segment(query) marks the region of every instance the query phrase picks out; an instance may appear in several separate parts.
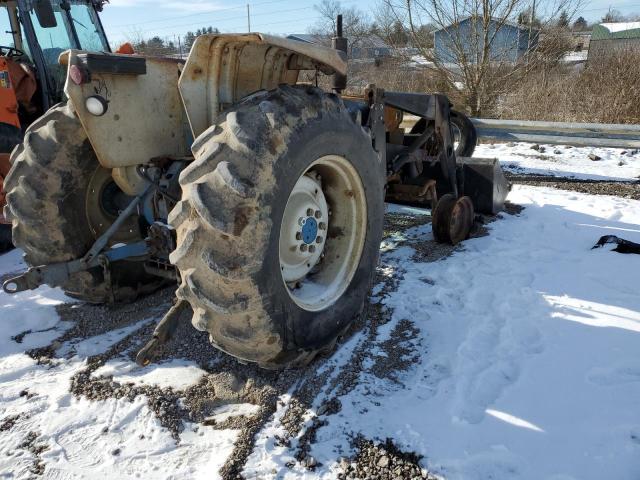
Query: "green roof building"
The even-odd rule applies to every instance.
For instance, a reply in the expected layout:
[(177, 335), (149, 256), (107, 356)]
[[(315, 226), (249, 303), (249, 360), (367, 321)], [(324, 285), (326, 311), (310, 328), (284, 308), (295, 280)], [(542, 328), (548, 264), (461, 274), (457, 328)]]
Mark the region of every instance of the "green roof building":
[(595, 56), (606, 55), (619, 50), (633, 49), (640, 52), (640, 22), (621, 22), (617, 23), (602, 23), (593, 27), (589, 48), (589, 59)]

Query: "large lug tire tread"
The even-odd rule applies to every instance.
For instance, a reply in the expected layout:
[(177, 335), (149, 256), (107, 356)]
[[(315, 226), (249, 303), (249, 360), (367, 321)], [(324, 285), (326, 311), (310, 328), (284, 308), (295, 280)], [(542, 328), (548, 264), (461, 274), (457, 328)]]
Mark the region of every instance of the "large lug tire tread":
[[(16, 147), (11, 156), (12, 167), (5, 181), (6, 196), (5, 217), (13, 223), (13, 243), (24, 251), (26, 262), (31, 266), (67, 261), (79, 258), (87, 252), (95, 240), (87, 222), (85, 207), (86, 192), (89, 182), (99, 163), (82, 127), (70, 105), (60, 104), (55, 106), (30, 126), (26, 132), (24, 142)], [(141, 263), (122, 261), (113, 263), (110, 267), (110, 278), (106, 278), (101, 268), (74, 274), (62, 288), (71, 297), (92, 303), (109, 303), (130, 301), (145, 293), (149, 293), (163, 284), (162, 280), (146, 273)]]
[[(220, 115), (213, 125), (196, 139), (192, 148), (194, 160), (181, 174), (182, 199), (171, 212), (168, 220), (177, 230), (177, 248), (169, 258), (180, 270), (182, 281), (176, 296), (189, 302), (193, 308), (192, 323), (197, 329), (208, 332), (213, 345), (243, 361), (254, 362), (265, 369), (304, 366), (318, 354), (332, 348), (336, 340), (362, 311), (377, 262), (384, 214), (382, 178), (368, 133), (353, 121), (340, 98), (309, 86), (282, 86), (275, 90), (257, 92)], [(297, 179), (316, 158), (330, 154), (343, 155), (355, 166), (364, 185), (368, 211), (366, 240), (358, 268), (346, 292), (330, 307), (319, 312), (308, 312), (297, 306), (289, 296), (280, 273), (278, 242), (281, 219), (290, 192)]]

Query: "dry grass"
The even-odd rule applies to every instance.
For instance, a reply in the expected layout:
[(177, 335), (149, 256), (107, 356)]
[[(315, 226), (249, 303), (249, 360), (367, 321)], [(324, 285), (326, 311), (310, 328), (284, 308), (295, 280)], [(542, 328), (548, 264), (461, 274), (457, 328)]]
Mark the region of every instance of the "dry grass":
[[(531, 71), (518, 87), (509, 93), (497, 92), (495, 102), (488, 106), (483, 116), (487, 118), (496, 118), (551, 121), (640, 124), (640, 50), (618, 52), (602, 58), (592, 59), (582, 67), (557, 64)], [(347, 94), (362, 95), (366, 86), (372, 84), (390, 91), (425, 93), (443, 93), (449, 96), (456, 109), (467, 113), (471, 112), (470, 97), (464, 92), (448, 88), (437, 70), (408, 65), (405, 59), (395, 58), (385, 58), (378, 62), (364, 62), (350, 61), (349, 66)], [(331, 78), (324, 75), (318, 75), (318, 84), (329, 91), (331, 87)], [(299, 81), (312, 83), (316, 80), (314, 72), (304, 72)]]
[(595, 122), (604, 123), (640, 123), (640, 50), (613, 52), (606, 57), (591, 59), (581, 71), (575, 71), (566, 66), (534, 73), (515, 91), (507, 96), (501, 104), (497, 113), (502, 118), (553, 121)]
[[(406, 58), (387, 57), (382, 59), (362, 61), (350, 60), (348, 66), (348, 82), (345, 94), (358, 96), (363, 94), (366, 87), (371, 84), (389, 91), (416, 93), (443, 93), (448, 95), (455, 105), (465, 106), (459, 91), (450, 91), (437, 70), (409, 64)], [(317, 84), (327, 90), (331, 90), (331, 78), (324, 75), (319, 75)], [(315, 83), (315, 73), (309, 71), (302, 72), (299, 81), (306, 83)]]

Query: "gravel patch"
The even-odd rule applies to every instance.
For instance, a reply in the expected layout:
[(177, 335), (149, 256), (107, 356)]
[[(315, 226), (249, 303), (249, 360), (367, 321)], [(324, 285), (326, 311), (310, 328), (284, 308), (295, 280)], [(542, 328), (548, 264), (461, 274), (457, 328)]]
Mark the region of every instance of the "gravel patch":
[[(18, 445), (17, 449), (29, 452), (34, 457), (31, 466), (29, 467), (29, 471), (34, 477), (43, 475), (45, 470), (45, 465), (41, 458), (41, 454), (49, 448), (46, 443), (38, 442), (39, 434), (34, 431), (30, 431), (26, 436), (22, 443)], [(21, 455), (21, 453), (16, 451), (14, 454)]]
[(359, 437), (354, 442), (358, 452), (352, 459), (342, 459), (340, 463), (341, 471), (338, 475), (338, 479), (342, 480), (349, 479), (394, 480), (412, 479), (437, 480), (436, 476), (430, 474), (419, 465), (421, 457), (412, 452), (404, 452), (396, 447), (392, 439), (387, 438), (385, 442), (379, 443)]
[(538, 175), (527, 175), (506, 173), (507, 178), (511, 183), (533, 186), (542, 186), (571, 191), (595, 195), (610, 195), (633, 199), (640, 200), (640, 181), (629, 182), (619, 181), (584, 180), (562, 177), (557, 177)]

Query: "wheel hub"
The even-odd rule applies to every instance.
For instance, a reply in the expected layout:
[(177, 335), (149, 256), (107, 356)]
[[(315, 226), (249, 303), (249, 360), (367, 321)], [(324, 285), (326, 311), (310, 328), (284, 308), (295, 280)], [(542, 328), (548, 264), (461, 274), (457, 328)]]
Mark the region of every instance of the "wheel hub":
[(318, 225), (314, 217), (308, 217), (303, 221), (302, 234), (302, 240), (308, 245), (314, 243), (316, 240), (318, 229)]
[(330, 307), (348, 288), (357, 270), (365, 242), (367, 221), (367, 206), (364, 186), (356, 169), (344, 156), (327, 155), (316, 159), (298, 179), (293, 188), (286, 203), (280, 228), (279, 257), (282, 280), (292, 300), (300, 307), (308, 311), (319, 311)]
[(322, 257), (326, 235), (327, 222), (329, 214), (329, 209), (321, 185), (321, 178), (312, 171), (301, 177), (295, 185), (291, 194), (284, 213), (280, 241), (280, 261), (283, 278), (286, 282), (295, 282), (303, 278), (315, 267)]

